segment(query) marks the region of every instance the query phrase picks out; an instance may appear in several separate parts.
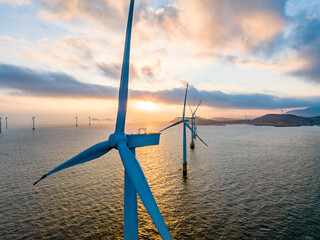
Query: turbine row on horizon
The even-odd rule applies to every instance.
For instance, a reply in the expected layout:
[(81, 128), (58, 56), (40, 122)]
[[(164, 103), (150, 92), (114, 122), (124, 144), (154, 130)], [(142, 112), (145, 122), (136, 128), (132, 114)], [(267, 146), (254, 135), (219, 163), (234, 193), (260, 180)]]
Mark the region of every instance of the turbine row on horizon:
[[(90, 114), (89, 115), (87, 119), (88, 119), (88, 126), (91, 126), (92, 125), (92, 121), (99, 121), (97, 122), (104, 121), (113, 121), (113, 119), (107, 119), (109, 118), (104, 119), (92, 118)], [(79, 118), (77, 113), (75, 117), (74, 116), (75, 123), (75, 127), (77, 127), (80, 125), (78, 124)]]
[[(31, 115), (32, 121), (32, 130), (35, 130), (35, 120), (36, 116)], [(8, 116), (5, 116), (5, 128), (8, 129)], [(2, 131), (2, 119), (3, 119), (1, 115), (0, 116), (0, 134)]]

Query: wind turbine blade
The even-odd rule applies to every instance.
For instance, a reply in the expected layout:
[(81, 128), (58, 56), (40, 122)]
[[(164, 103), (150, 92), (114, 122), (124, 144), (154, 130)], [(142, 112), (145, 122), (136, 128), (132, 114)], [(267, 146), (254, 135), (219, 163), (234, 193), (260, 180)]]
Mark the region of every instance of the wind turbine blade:
[(190, 105), (189, 104), (189, 108), (191, 112), (192, 116), (192, 118), (194, 114), (192, 110)]
[(185, 108), (187, 96), (188, 87), (188, 83), (187, 83), (185, 95), (184, 104), (183, 112), (183, 116), (182, 120), (184, 120), (185, 116)]
[(116, 125), (115, 132), (118, 133), (124, 133), (127, 105), (128, 91), (129, 71), (130, 49), (131, 36), (132, 24), (134, 5), (134, 0), (131, 0), (130, 4), (128, 20), (127, 25), (126, 35), (125, 46), (122, 68), (120, 84), (119, 93), (118, 109)]
[(194, 112), (194, 116), (196, 112), (202, 102), (202, 99), (197, 106)]
[(187, 122), (184, 122), (185, 125), (189, 128), (192, 133), (196, 135), (196, 137), (197, 137), (207, 146), (208, 146), (197, 134), (197, 132), (196, 134)]
[(160, 131), (159, 132), (159, 133), (165, 130), (177, 125), (183, 122), (182, 120), (180, 121), (179, 121), (165, 128)]
[(109, 143), (108, 141), (104, 141), (93, 146), (80, 153), (79, 154), (60, 165), (41, 177), (40, 179), (36, 181), (33, 185), (35, 185), (43, 179), (52, 174), (67, 168), (98, 158), (103, 155), (110, 151), (112, 148)]
[(120, 142), (117, 146), (122, 161), (125, 169), (129, 176), (131, 181), (140, 197), (140, 198), (147, 210), (152, 219), (162, 238), (166, 240), (172, 239), (167, 227), (162, 217), (151, 191), (140, 165), (137, 160), (133, 154), (129, 149), (124, 142)]

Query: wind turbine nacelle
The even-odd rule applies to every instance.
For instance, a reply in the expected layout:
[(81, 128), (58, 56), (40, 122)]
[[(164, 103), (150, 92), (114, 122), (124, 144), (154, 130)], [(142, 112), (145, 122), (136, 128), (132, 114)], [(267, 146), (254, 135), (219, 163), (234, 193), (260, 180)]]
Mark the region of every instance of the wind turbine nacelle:
[(135, 134), (127, 135), (128, 141), (128, 147), (131, 148), (143, 147), (146, 146), (159, 145), (160, 139), (160, 133), (152, 133), (150, 134)]

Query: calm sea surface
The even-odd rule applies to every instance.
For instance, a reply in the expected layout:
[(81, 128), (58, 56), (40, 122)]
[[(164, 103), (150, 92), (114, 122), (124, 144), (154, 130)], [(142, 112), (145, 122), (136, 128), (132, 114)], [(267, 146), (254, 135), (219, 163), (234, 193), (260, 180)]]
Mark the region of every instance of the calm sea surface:
[[(243, 126), (198, 126), (198, 133), (209, 144), (208, 148), (196, 140), (196, 148), (192, 151), (188, 146), (188, 179), (182, 178), (182, 127), (178, 126), (162, 133), (160, 145), (136, 149), (136, 153), (161, 212), (174, 239), (320, 239), (320, 127), (283, 128)], [(52, 128), (39, 128), (35, 131), (28, 129), (9, 129), (0, 134), (0, 239), (122, 239), (123, 231), (123, 194), (124, 170), (117, 151), (113, 150), (101, 158), (60, 172), (47, 178), (34, 187), (32, 183), (45, 173), (86, 148), (106, 139), (113, 129), (106, 127), (64, 127)], [(139, 198), (139, 231), (141, 239), (161, 239)], [(137, 126), (126, 127), (128, 133), (136, 132)], [(161, 126), (152, 126), (153, 130), (159, 130)]]

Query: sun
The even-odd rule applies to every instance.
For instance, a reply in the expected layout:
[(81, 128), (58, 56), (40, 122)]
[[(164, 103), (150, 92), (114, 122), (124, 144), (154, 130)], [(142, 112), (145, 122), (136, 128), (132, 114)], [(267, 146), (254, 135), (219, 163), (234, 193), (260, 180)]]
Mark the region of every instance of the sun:
[(143, 101), (139, 103), (139, 108), (143, 110), (152, 111), (156, 109), (156, 105), (152, 102), (148, 101)]

